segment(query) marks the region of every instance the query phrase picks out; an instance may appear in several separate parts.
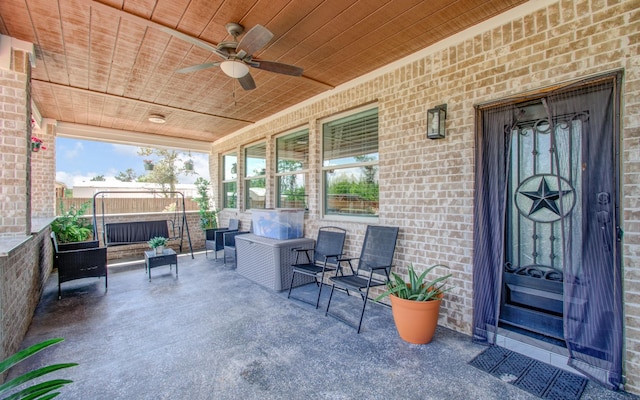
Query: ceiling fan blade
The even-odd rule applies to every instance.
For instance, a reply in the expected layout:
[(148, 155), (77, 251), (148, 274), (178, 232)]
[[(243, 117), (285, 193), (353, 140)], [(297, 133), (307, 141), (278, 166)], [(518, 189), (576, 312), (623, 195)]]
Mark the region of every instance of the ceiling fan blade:
[(273, 37), (273, 33), (261, 25), (258, 24), (249, 30), (241, 39), (237, 47), (237, 51), (245, 51), (249, 55), (253, 55), (257, 51), (264, 47)]
[(256, 85), (250, 73), (246, 73), (248, 74), (243, 77), (237, 79), (244, 90), (252, 90), (256, 88)]
[(228, 52), (224, 52), (213, 45), (195, 37), (188, 35), (174, 29), (166, 27), (163, 27), (159, 29), (173, 36), (183, 40), (188, 43), (214, 53), (225, 59), (229, 58), (228, 57)]
[(187, 73), (194, 72), (210, 68), (215, 67), (220, 65), (220, 62), (212, 62), (208, 63), (205, 63), (192, 66), (183, 68), (175, 71), (177, 73)]
[(303, 69), (299, 67), (292, 65), (269, 61), (256, 60), (254, 59), (248, 64), (255, 68), (276, 73), (294, 76), (301, 76), (303, 73)]

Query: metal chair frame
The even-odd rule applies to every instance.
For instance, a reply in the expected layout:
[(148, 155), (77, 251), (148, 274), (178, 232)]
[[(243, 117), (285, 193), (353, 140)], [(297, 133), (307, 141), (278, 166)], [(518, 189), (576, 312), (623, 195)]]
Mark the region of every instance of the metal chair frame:
[[(375, 226), (371, 225), (367, 227), (360, 257), (356, 258), (339, 258), (338, 263), (348, 263), (351, 274), (331, 277), (332, 285), (331, 291), (324, 316), (329, 315), (357, 329), (357, 333), (360, 333), (364, 314), (369, 297), (370, 287), (385, 285), (389, 280), (399, 227)], [(358, 324), (354, 324), (337, 314), (329, 312), (335, 288), (344, 290), (348, 296), (350, 289), (358, 292), (363, 300), (363, 304)], [(353, 268), (352, 260), (359, 259), (357, 269)], [(388, 242), (380, 242), (381, 238), (386, 238)], [(383, 279), (375, 277), (377, 276), (384, 277)]]
[[(313, 249), (292, 249), (297, 252), (295, 264), (292, 267), (292, 276), (287, 297), (313, 305), (318, 308), (324, 281), (325, 273), (333, 271), (340, 271), (338, 259), (343, 255), (342, 252), (346, 235), (346, 230), (338, 227), (328, 226), (319, 228), (316, 244)], [(296, 297), (291, 294), (296, 273), (314, 277), (316, 285), (318, 286), (318, 294), (315, 304), (308, 300), (300, 297)], [(300, 256), (304, 253), (307, 259), (307, 263), (300, 263)], [(309, 254), (313, 250), (313, 257)]]

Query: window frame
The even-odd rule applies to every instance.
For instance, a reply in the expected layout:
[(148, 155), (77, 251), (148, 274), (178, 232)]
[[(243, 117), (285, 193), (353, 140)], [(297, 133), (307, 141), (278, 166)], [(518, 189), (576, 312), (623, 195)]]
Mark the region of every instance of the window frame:
[[(360, 222), (369, 223), (378, 223), (380, 216), (379, 172), (380, 162), (380, 151), (379, 140), (380, 134), (379, 121), (380, 111), (378, 103), (376, 102), (342, 112), (318, 121), (318, 130), (320, 137), (320, 167), (321, 180), (320, 195), (320, 209), (322, 218), (335, 220)], [(378, 143), (377, 160), (359, 163), (357, 162), (325, 166), (325, 150), (324, 146), (325, 134), (324, 128), (326, 124), (358, 114), (369, 111), (375, 109), (378, 120), (378, 128), (377, 133)], [(365, 214), (336, 214), (327, 212), (327, 172), (331, 170), (342, 169), (347, 169), (357, 167), (365, 167), (367, 166), (374, 166), (378, 168), (377, 174), (378, 178), (378, 211), (377, 215)]]

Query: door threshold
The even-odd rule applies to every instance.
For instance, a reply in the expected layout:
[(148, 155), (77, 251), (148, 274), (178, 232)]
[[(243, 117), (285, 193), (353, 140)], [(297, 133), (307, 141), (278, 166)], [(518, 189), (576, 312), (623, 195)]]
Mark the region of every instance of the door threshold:
[(582, 377), (589, 378), (567, 364), (568, 360), (568, 350), (564, 347), (553, 344), (523, 334), (499, 327), (496, 339), (496, 345), (526, 356)]

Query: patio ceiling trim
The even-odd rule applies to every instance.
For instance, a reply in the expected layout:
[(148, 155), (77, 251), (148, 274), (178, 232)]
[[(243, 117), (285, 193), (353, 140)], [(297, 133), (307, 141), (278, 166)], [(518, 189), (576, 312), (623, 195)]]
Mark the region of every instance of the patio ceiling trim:
[(183, 139), (155, 134), (150, 134), (132, 131), (98, 127), (89, 125), (61, 122), (57, 122), (57, 136), (85, 140), (94, 140), (103, 142), (123, 144), (144, 147), (160, 147), (179, 150), (189, 150), (210, 153), (212, 145), (210, 142)]

